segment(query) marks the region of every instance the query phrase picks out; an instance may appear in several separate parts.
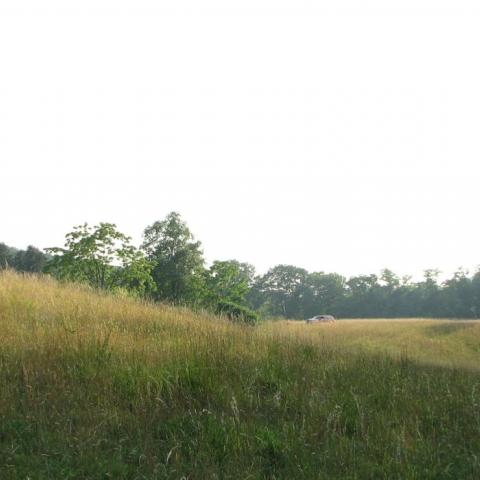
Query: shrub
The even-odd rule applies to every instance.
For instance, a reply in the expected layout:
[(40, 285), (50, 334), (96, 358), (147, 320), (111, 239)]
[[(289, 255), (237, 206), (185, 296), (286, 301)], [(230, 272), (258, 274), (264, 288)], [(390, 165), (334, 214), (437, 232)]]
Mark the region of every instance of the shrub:
[(216, 312), (219, 314), (225, 315), (231, 320), (237, 322), (243, 323), (249, 325), (254, 325), (259, 322), (259, 317), (257, 313), (253, 311), (248, 308), (229, 301), (221, 300), (217, 302), (216, 308)]

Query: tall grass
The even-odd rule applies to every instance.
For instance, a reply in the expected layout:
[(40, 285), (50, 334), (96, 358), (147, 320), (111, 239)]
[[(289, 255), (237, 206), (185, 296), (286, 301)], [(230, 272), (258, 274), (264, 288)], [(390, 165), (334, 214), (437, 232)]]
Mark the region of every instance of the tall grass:
[(372, 353), (385, 353), (397, 358), (407, 355), (411, 359), (419, 363), (467, 368), (476, 370), (480, 368), (480, 321), (465, 320), (410, 319), (386, 319), (342, 320), (333, 325), (320, 323), (306, 326), (303, 322), (293, 321), (283, 321), (264, 324), (263, 329), (271, 334), (301, 337), (310, 341), (314, 341), (339, 348)]
[(22, 277), (7, 271), (0, 276), (0, 479), (131, 479), (267, 479), (480, 478), (480, 377), (477, 368), (480, 334), (477, 324), (467, 328), (447, 322), (339, 322), (334, 325), (308, 326), (286, 322), (270, 323), (257, 328), (242, 327), (208, 315), (101, 294), (80, 286), (59, 284), (48, 278)]

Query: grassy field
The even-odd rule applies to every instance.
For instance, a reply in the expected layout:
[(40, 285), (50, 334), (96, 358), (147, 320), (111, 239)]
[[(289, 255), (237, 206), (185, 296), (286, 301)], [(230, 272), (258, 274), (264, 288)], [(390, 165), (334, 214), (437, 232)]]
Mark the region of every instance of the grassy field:
[(308, 341), (314, 340), (320, 344), (342, 348), (348, 347), (350, 351), (377, 353), (384, 353), (399, 359), (405, 357), (412, 361), (419, 363), (452, 367), (461, 367), (474, 370), (480, 369), (480, 321), (464, 320), (399, 319), (354, 319), (337, 321), (334, 325), (328, 324), (318, 324), (306, 325), (302, 322), (292, 321), (287, 321), (264, 325), (264, 330), (269, 330), (273, 335), (276, 330), (291, 335), (300, 336)]
[(60, 285), (50, 279), (24, 278), (8, 272), (0, 275), (0, 479), (7, 479), (315, 479), (480, 479), (480, 323), (426, 320), (362, 321), (340, 321), (334, 324), (307, 325), (293, 322), (270, 322), (256, 328), (236, 326), (220, 319), (166, 306), (155, 306), (119, 297), (101, 295), (78, 286)]

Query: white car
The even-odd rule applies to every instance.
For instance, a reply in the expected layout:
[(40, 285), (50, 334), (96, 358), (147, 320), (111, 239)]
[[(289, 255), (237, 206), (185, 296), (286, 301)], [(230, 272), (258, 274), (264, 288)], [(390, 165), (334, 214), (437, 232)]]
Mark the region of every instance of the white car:
[(314, 323), (323, 322), (330, 323), (335, 321), (335, 317), (331, 315), (319, 315), (315, 316), (306, 320), (306, 323)]

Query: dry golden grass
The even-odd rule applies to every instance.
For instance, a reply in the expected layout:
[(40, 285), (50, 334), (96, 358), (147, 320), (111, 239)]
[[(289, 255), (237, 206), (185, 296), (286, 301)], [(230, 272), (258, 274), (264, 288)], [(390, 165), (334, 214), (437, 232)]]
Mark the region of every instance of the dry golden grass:
[(409, 319), (368, 319), (340, 320), (332, 324), (326, 323), (320, 323), (308, 325), (302, 322), (292, 321), (282, 321), (265, 324), (262, 329), (272, 335), (283, 335), (306, 339), (324, 345), (352, 350), (390, 354), (396, 357), (406, 355), (411, 359), (419, 362), (446, 366), (471, 368), (476, 369), (480, 368), (480, 321), (466, 320), (424, 319), (413, 318)]
[(20, 350), (40, 349), (62, 345), (74, 347), (100, 342), (119, 352), (141, 352), (155, 362), (187, 355), (192, 352), (201, 350), (214, 351), (213, 345), (224, 345), (232, 354), (261, 357), (265, 341), (277, 341), (314, 344), (336, 348), (346, 348), (408, 356), (415, 360), (444, 365), (480, 368), (480, 322), (436, 319), (389, 319), (341, 320), (334, 323), (308, 325), (298, 321), (283, 321), (267, 322), (256, 329), (234, 325), (224, 319), (204, 313), (194, 313), (187, 309), (143, 302), (125, 297), (98, 293), (85, 286), (59, 283), (48, 277), (22, 276), (7, 271), (0, 278), (0, 343)]
[(197, 348), (205, 347), (213, 339), (228, 337), (231, 332), (240, 333), (240, 329), (225, 321), (210, 316), (206, 313), (193, 313), (187, 309), (148, 303), (125, 297), (98, 293), (85, 286), (59, 283), (49, 277), (21, 276), (7, 271), (0, 278), (0, 342), (18, 350), (42, 349), (52, 347), (77, 347), (97, 342), (107, 343), (110, 348), (121, 353), (137, 351), (159, 361), (192, 350), (192, 343)]

